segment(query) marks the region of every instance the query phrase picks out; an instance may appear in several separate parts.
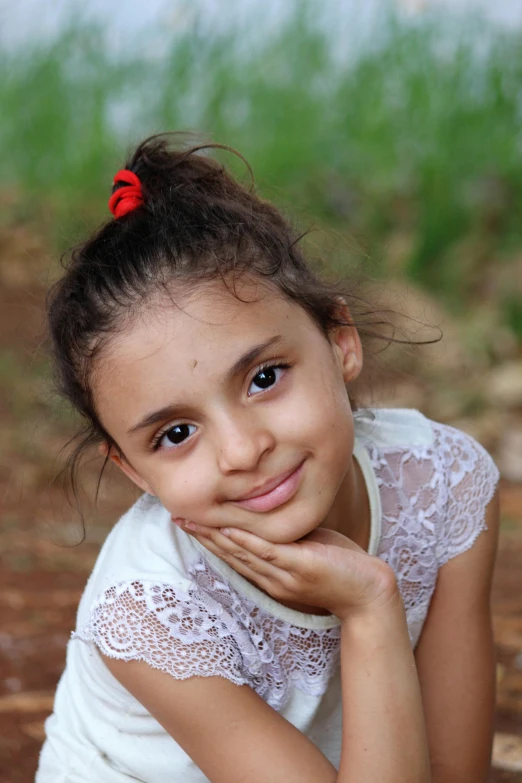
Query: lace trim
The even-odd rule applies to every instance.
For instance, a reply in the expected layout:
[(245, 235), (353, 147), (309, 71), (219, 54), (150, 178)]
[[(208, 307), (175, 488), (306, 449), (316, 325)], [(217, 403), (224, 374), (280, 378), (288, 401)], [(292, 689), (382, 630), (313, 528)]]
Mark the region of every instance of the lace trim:
[(213, 595), (223, 607), (226, 613), (238, 618), (242, 626), (246, 630), (256, 656), (246, 661), (249, 673), (253, 678), (252, 687), (272, 706), (278, 709), (287, 701), (289, 687), (294, 686), (308, 695), (317, 696), (324, 694), (328, 682), (339, 661), (340, 643), (340, 626), (323, 629), (309, 629), (295, 626), (269, 613), (238, 592), (213, 571), (205, 559), (201, 558), (191, 569), (191, 576), (203, 593)]
[(95, 605), (88, 623), (71, 636), (87, 643), (93, 643), (107, 656), (124, 660), (141, 660), (177, 679), (185, 679), (192, 676), (222, 676), (236, 684), (248, 684), (275, 709), (280, 709), (287, 700), (291, 685), (310, 695), (321, 695), (338, 660), (340, 633), (339, 627), (316, 630), (298, 628), (268, 614), (238, 593), (210, 568), (202, 557), (191, 570), (195, 583), (187, 592), (169, 585), (137, 581), (122, 583), (105, 591)]
[(469, 549), (482, 531), (488, 529), (485, 520), (485, 510), (494, 495), (499, 478), (499, 472), (489, 453), (477, 442), (469, 436), (451, 427), (435, 424), (434, 429), (437, 436), (438, 450), (441, 460), (445, 466), (444, 475), (448, 489), (446, 506), (444, 510), (444, 524), (441, 528), (437, 550), (439, 567), (455, 556)]
[(221, 610), (218, 604), (214, 613), (210, 601), (198, 600), (197, 596), (166, 584), (158, 584), (138, 580), (119, 584), (106, 590), (96, 603), (88, 623), (71, 636), (87, 643), (93, 642), (107, 656), (123, 660), (140, 660), (179, 679), (185, 679), (194, 675), (203, 676), (221, 675), (237, 684), (245, 684), (247, 679), (241, 674), (242, 662), (238, 642), (220, 616)]
[(413, 645), (417, 644), (435, 587), (439, 567), (452, 558), (470, 548), (486, 525), (484, 520), (486, 507), (493, 496), (499, 475), (493, 460), (480, 444), (464, 433), (451, 427), (431, 422), (434, 437), (432, 446), (384, 449), (369, 445), (368, 449), (376, 474), (381, 496), (382, 512), (382, 531), (378, 555), (394, 569), (405, 607), (410, 635)]

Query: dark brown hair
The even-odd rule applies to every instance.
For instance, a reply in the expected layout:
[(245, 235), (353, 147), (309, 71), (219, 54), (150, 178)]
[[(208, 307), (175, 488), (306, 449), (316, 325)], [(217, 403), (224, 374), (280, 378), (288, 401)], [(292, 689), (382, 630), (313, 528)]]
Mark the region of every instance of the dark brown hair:
[[(209, 150), (229, 149), (217, 144), (186, 146), (184, 134), (164, 134), (144, 140), (124, 165), (140, 178), (145, 203), (121, 218), (109, 220), (86, 242), (72, 251), (65, 260), (66, 273), (49, 291), (48, 308), (51, 347), (59, 392), (68, 399), (84, 420), (84, 427), (78, 434), (78, 443), (66, 466), (76, 495), (76, 469), (80, 457), (88, 446), (102, 441), (119, 448), (98, 418), (92, 391), (92, 375), (94, 364), (110, 339), (160, 288), (172, 293), (172, 282), (192, 287), (203, 281), (221, 279), (235, 293), (234, 284), (242, 274), (258, 276), (305, 310), (326, 336), (333, 326), (344, 324), (339, 303), (340, 296), (345, 300), (363, 341), (375, 337), (375, 319), (365, 302), (346, 286), (321, 279), (306, 263), (298, 241), (302, 238), (276, 208), (255, 193), (253, 185), (243, 186), (216, 160), (208, 156)], [(350, 400), (355, 408), (356, 402), (350, 388)]]

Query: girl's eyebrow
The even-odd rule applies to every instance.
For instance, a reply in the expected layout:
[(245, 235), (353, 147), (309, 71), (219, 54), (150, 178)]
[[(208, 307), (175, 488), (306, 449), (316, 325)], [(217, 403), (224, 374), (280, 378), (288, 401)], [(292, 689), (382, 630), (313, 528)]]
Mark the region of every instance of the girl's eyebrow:
[(231, 379), (235, 376), (241, 373), (261, 354), (267, 349), (280, 342), (283, 338), (279, 335), (276, 336), (261, 344), (255, 346), (238, 359), (234, 365), (229, 370), (226, 375), (227, 380)]
[[(258, 345), (253, 347), (240, 357), (231, 368), (227, 371), (226, 376), (227, 381), (242, 372), (261, 354), (270, 347), (282, 341), (282, 337), (279, 334), (267, 341)], [(181, 410), (180, 405), (169, 405), (148, 414), (127, 431), (127, 435), (132, 435), (141, 430), (170, 418), (174, 418)]]

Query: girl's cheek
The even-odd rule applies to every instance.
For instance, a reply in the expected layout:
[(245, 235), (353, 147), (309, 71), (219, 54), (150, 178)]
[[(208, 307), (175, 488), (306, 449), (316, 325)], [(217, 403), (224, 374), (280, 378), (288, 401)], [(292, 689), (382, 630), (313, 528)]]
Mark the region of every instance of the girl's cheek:
[(195, 485), (190, 485), (186, 482), (167, 483), (158, 493), (159, 498), (165, 508), (172, 514), (177, 517), (192, 519), (204, 519), (209, 508), (212, 504), (212, 499), (202, 491), (206, 484), (205, 480), (202, 476)]

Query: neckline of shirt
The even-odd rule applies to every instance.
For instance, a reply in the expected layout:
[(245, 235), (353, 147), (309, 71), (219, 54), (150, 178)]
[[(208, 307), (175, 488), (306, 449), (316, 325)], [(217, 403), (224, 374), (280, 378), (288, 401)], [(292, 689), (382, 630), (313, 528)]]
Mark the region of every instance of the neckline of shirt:
[[(341, 623), (335, 615), (317, 615), (306, 613), (284, 606), (252, 584), (230, 566), (208, 550), (194, 538), (190, 538), (196, 548), (201, 551), (213, 569), (223, 577), (240, 593), (270, 614), (294, 626), (312, 629), (326, 629), (334, 627)], [(368, 554), (377, 555), (381, 534), (381, 518), (382, 514), (380, 494), (373, 466), (369, 455), (363, 444), (355, 437), (353, 454), (361, 467), (369, 498), (371, 520), (370, 525), (370, 536), (368, 548)]]

